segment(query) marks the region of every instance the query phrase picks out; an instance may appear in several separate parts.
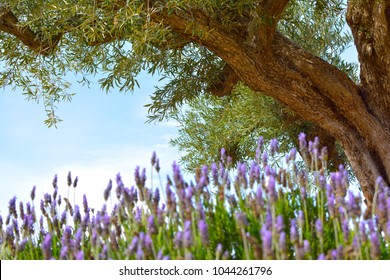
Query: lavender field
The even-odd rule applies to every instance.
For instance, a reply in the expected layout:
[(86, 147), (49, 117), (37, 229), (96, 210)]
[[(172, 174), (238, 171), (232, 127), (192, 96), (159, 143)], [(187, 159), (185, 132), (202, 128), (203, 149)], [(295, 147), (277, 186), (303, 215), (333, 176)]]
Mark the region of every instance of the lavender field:
[[(18, 201), (15, 196), (9, 202), (9, 215), (0, 218), (0, 259), (77, 259), (99, 260), (116, 259), (176, 260), (187, 259), (205, 260), (236, 259), (274, 259), (341, 260), (390, 259), (390, 190), (379, 177), (375, 184), (375, 192), (372, 212), (366, 207), (359, 192), (351, 190), (349, 175), (344, 167), (340, 166), (337, 172), (327, 173), (327, 150), (319, 146), (319, 138), (308, 141), (303, 133), (299, 137), (299, 154), (295, 148), (276, 162), (270, 161), (279, 153), (277, 139), (266, 145), (259, 139), (255, 157), (250, 164), (237, 164), (233, 169), (229, 155), (222, 149), (220, 162), (196, 170), (193, 181), (185, 182), (179, 164), (173, 163), (172, 172), (165, 180), (160, 172), (160, 162), (154, 152), (151, 159), (152, 176), (159, 178), (160, 186), (149, 185), (145, 169), (137, 168), (134, 173), (135, 182), (123, 182), (119, 173), (114, 182), (110, 181), (102, 195), (106, 203), (98, 209), (90, 209), (87, 198), (84, 194), (82, 205), (75, 205), (72, 196), (62, 197), (58, 194), (59, 188), (79, 188), (77, 179), (69, 173), (67, 186), (57, 186), (57, 175), (53, 180), (53, 192), (46, 194), (41, 198), (35, 197), (35, 187), (31, 192), (31, 200), (26, 202)], [(306, 165), (297, 157), (302, 154)]]

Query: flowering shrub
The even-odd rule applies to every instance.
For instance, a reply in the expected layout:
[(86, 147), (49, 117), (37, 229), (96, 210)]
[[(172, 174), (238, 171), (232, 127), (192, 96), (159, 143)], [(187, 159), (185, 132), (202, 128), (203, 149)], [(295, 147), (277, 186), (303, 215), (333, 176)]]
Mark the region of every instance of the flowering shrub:
[[(97, 212), (88, 207), (87, 196), (83, 196), (83, 205), (79, 206), (58, 195), (57, 176), (53, 181), (53, 194), (46, 194), (38, 203), (35, 197), (35, 186), (31, 192), (31, 201), (17, 205), (16, 196), (9, 201), (9, 212), (5, 220), (0, 215), (0, 259), (335, 259), (390, 259), (390, 191), (380, 178), (376, 181), (373, 211), (365, 211), (361, 196), (349, 190), (348, 172), (341, 165), (337, 172), (328, 174), (326, 167), (327, 154), (325, 148), (319, 150), (318, 139), (307, 143), (305, 135), (300, 134), (300, 153), (307, 164), (303, 167), (297, 164), (297, 152), (293, 148), (277, 166), (270, 164), (268, 157), (278, 153), (278, 144), (276, 140), (271, 141), (269, 149), (265, 149), (262, 139), (259, 139), (255, 158), (250, 165), (240, 164), (230, 172), (230, 160), (224, 149), (221, 150), (221, 163), (206, 166), (196, 171), (194, 182), (185, 182), (179, 166), (174, 162), (172, 178), (168, 176), (165, 187), (153, 188), (147, 186), (145, 170), (135, 169), (135, 186), (127, 187), (122, 181), (120, 174), (116, 175), (116, 188), (110, 181), (103, 194), (106, 203)], [(159, 160), (153, 152), (151, 163), (154, 172), (160, 176)], [(67, 185), (77, 187), (77, 177), (73, 182), (69, 173)], [(116, 196), (116, 201), (109, 211), (107, 202)], [(36, 208), (37, 202), (41, 213), (39, 217)]]

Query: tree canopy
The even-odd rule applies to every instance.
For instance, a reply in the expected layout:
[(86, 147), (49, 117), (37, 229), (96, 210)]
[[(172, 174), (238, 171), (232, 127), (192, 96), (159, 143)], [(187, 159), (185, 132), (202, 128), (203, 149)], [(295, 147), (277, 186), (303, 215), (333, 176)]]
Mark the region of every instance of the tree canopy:
[[(337, 141), (343, 149), (361, 185), (368, 204), (372, 203), (376, 179), (380, 176), (389, 183), (390, 173), (390, 78), (390, 3), (386, 0), (313, 1), (293, 0), (268, 0), (250, 1), (210, 0), (156, 1), (94, 0), (68, 1), (56, 0), (42, 1), (11, 0), (0, 3), (0, 39), (2, 43), (0, 58), (4, 66), (0, 80), (2, 86), (20, 87), (28, 99), (43, 100), (48, 112), (47, 124), (54, 124), (58, 121), (54, 109), (59, 101), (72, 99), (68, 83), (64, 76), (71, 71), (82, 76), (81, 82), (86, 82), (91, 75), (101, 72), (106, 76), (99, 81), (105, 91), (115, 87), (125, 92), (133, 89), (137, 84), (136, 76), (143, 70), (160, 75), (168, 82), (156, 91), (149, 109), (153, 121), (168, 117), (185, 103), (212, 94), (219, 97), (230, 96), (239, 83), (246, 86), (255, 95), (269, 96), (296, 114), (299, 118), (312, 124)], [(338, 55), (350, 40), (339, 18), (345, 17), (351, 30), (359, 61), (359, 81), (353, 73), (354, 66), (342, 61)]]

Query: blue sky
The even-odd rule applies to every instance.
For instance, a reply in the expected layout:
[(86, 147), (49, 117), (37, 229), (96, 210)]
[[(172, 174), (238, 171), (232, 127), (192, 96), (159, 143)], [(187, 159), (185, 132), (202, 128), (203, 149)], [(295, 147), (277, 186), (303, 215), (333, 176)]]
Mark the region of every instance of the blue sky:
[(150, 158), (153, 151), (157, 152), (162, 168), (161, 173), (164, 181), (166, 174), (170, 173), (172, 162), (179, 159), (179, 151), (169, 146), (169, 140), (177, 135), (177, 124), (171, 121), (158, 123), (146, 124), (147, 109), (143, 106), (150, 102), (149, 97), (159, 79), (143, 74), (139, 76), (140, 88), (131, 93), (124, 94), (114, 91), (108, 95), (100, 89), (96, 78), (90, 88), (84, 87), (74, 84), (73, 91), (77, 93), (71, 103), (60, 103), (57, 113), (63, 121), (55, 128), (47, 128), (43, 122), (46, 117), (43, 105), (27, 101), (18, 91), (14, 92), (6, 89), (0, 91), (0, 214), (6, 215), (9, 199), (16, 195), (19, 201), (28, 202), (30, 191), (35, 184), (37, 188), (37, 197), (41, 198), (45, 192), (52, 192), (51, 183), (55, 174), (57, 174), (61, 194), (67, 196), (66, 178), (69, 170), (72, 172), (72, 177), (79, 176), (79, 182), (76, 192), (76, 203), (81, 203), (82, 196), (85, 193), (93, 207), (101, 207), (103, 200), (103, 191), (106, 187), (109, 179), (115, 179), (115, 175), (120, 172), (126, 186), (134, 185), (133, 173), (136, 166), (145, 167), (150, 178)]

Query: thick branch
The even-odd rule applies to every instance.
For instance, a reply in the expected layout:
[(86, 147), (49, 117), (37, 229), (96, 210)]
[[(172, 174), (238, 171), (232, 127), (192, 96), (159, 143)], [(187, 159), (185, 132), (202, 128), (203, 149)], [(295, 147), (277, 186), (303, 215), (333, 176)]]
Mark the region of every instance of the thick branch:
[(4, 12), (0, 14), (0, 31), (2, 31), (13, 35), (19, 39), (28, 47), (36, 52), (40, 54), (47, 55), (51, 53), (57, 45), (61, 38), (63, 34), (62, 33), (55, 36), (52, 40), (48, 41), (42, 41), (37, 34), (28, 27), (20, 27), (19, 22), (15, 15), (8, 9), (4, 8)]

